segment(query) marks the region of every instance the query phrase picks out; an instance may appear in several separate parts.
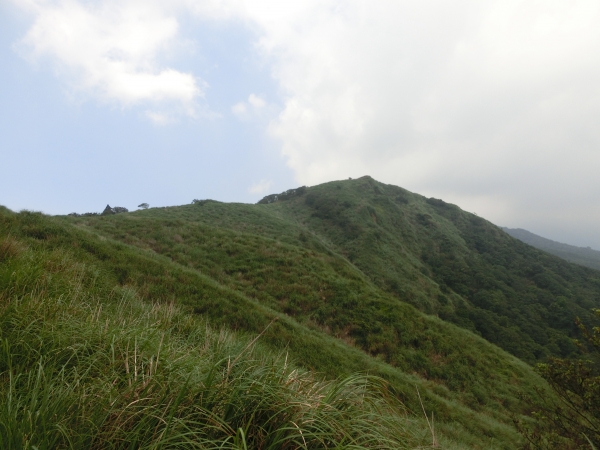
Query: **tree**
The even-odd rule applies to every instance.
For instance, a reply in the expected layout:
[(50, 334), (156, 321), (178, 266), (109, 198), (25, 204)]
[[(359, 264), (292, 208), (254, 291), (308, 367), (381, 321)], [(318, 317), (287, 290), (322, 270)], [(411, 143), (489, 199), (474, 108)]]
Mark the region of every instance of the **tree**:
[(140, 203), (142, 204), (138, 205), (138, 208), (144, 209), (148, 209), (149, 208), (149, 204), (147, 203)]
[(128, 212), (128, 209), (124, 207), (118, 207), (120, 206), (113, 207), (111, 208), (108, 204), (102, 213), (102, 215), (110, 215)]
[[(588, 328), (577, 318), (577, 324), (582, 333), (584, 339), (575, 343), (586, 352), (587, 359), (568, 360), (553, 358), (547, 363), (538, 365), (537, 370), (548, 383), (556, 395), (556, 400), (550, 400), (542, 395), (543, 403), (533, 405), (533, 416), (538, 420), (538, 424), (532, 428), (528, 428), (517, 422), (518, 429), (528, 440), (527, 449), (600, 449), (600, 326)], [(596, 318), (600, 319), (600, 309), (593, 309)]]

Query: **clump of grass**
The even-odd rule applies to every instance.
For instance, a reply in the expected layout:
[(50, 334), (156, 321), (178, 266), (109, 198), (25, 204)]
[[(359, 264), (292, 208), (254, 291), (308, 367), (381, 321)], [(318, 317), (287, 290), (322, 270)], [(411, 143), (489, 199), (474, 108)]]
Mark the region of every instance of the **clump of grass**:
[(17, 240), (12, 237), (13, 236), (8, 235), (0, 241), (0, 263), (5, 261), (17, 255), (22, 251), (22, 247)]
[(410, 416), (381, 379), (360, 374), (332, 381), (325, 381), (289, 362), (285, 354), (274, 356), (249, 339), (237, 336), (224, 330), (215, 331), (199, 318), (186, 314), (172, 303), (147, 303), (140, 300), (132, 288), (112, 286), (97, 270), (73, 260), (63, 251), (34, 251), (23, 246), (20, 253), (13, 253), (11, 263), (0, 266), (0, 273), (10, 269), (11, 274), (0, 287), (0, 449), (111, 448), (289, 449), (346, 448), (422, 448), (428, 439), (423, 421)]

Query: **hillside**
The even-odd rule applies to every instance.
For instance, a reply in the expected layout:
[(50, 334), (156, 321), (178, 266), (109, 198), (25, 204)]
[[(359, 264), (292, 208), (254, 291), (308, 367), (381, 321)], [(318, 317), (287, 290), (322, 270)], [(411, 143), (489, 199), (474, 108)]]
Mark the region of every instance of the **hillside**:
[(421, 197), (394, 186), (379, 183), (368, 176), (357, 180), (329, 183), (311, 188), (302, 196), (266, 205), (282, 217), (289, 217), (329, 242), (331, 247), (368, 276), (378, 287), (421, 310), (473, 331), (524, 360), (530, 362), (542, 360), (549, 355), (565, 357), (577, 351), (569, 338), (576, 333), (574, 322), (577, 316), (589, 321), (590, 308), (599, 306), (600, 274), (595, 271), (570, 264), (558, 258), (533, 249), (509, 237), (498, 227), (483, 219), (437, 199)]
[[(292, 363), (334, 383), (359, 372), (384, 378), (411, 413), (402, 417), (427, 435), (428, 429), (422, 418), (422, 408), (435, 414), (437, 433), (445, 448), (516, 448), (521, 439), (513, 427), (513, 420), (530, 411), (521, 394), (537, 397), (536, 389), (547, 386), (528, 364), (552, 356), (576, 355), (578, 351), (569, 338), (575, 333), (574, 316), (588, 317), (590, 307), (598, 307), (600, 280), (596, 271), (573, 265), (517, 241), (494, 225), (455, 206), (364, 177), (356, 180), (339, 181), (268, 196), (256, 205), (222, 203), (206, 199), (189, 205), (102, 216), (58, 217), (3, 211), (1, 215), (3, 239), (15, 239), (19, 248), (64, 254), (111, 288), (104, 292), (130, 292), (140, 304), (170, 305), (195, 322), (178, 335), (184, 344), (189, 327), (224, 327), (239, 336), (257, 336), (267, 365), (284, 352)], [(22, 275), (22, 296), (27, 296), (26, 287), (38, 293), (34, 276)], [(96, 296), (96, 306), (117, 301), (109, 294)], [(6, 299), (16, 291), (13, 286), (4, 291)], [(13, 283), (7, 267), (4, 280)]]
[[(205, 319), (191, 313), (185, 307), (155, 292), (143, 298), (134, 286), (118, 283), (119, 267), (145, 263), (153, 274), (169, 272), (172, 268), (115, 245), (61, 226), (43, 216), (26, 212), (16, 215), (0, 208), (0, 437), (0, 449), (68, 449), (185, 448), (195, 449), (372, 448), (428, 448), (433, 441), (426, 420), (410, 413), (390, 391), (390, 386), (379, 378), (358, 374), (327, 380), (294, 364), (282, 350), (272, 351), (246, 336), (212, 328)], [(145, 279), (148, 288), (169, 289), (168, 274), (163, 281)], [(444, 446), (456, 447), (441, 436)], [(227, 305), (227, 294), (222, 294), (220, 299)]]
[(508, 234), (517, 239), (536, 248), (552, 254), (573, 263), (588, 267), (593, 269), (600, 270), (600, 251), (594, 250), (588, 247), (579, 247), (561, 243), (548, 239), (542, 237), (523, 229), (514, 229), (503, 227), (502, 229)]
[(441, 200), (431, 199), (365, 177), (355, 180), (333, 182), (280, 195), (268, 197), (259, 205), (230, 204), (208, 201), (181, 207), (155, 209), (111, 217), (69, 218), (71, 222), (91, 228), (115, 239), (160, 253), (183, 265), (194, 268), (224, 284), (278, 310), (361, 346), (374, 355), (380, 354), (390, 362), (407, 360), (395, 354), (397, 346), (403, 347), (403, 317), (394, 318), (407, 304), (478, 334), (529, 363), (542, 360), (550, 355), (565, 357), (578, 352), (570, 339), (577, 332), (574, 322), (577, 315), (586, 321), (592, 308), (599, 304), (600, 278), (596, 271), (573, 265), (514, 240), (493, 224)]
[[(37, 214), (0, 211), (1, 338), (12, 344), (4, 352), (0, 374), (25, 380), (36, 371), (42, 356), (44, 374), (41, 385), (32, 379), (15, 391), (10, 383), (3, 384), (2, 398), (20, 398), (15, 408), (0, 417), (0, 427), (14, 431), (24, 414), (46, 420), (42, 423), (25, 423), (19, 436), (29, 436), (33, 427), (71, 429), (84, 441), (118, 433), (142, 433), (140, 439), (157, 438), (141, 432), (157, 413), (155, 409), (127, 410), (131, 395), (141, 396), (147, 386), (155, 386), (148, 408), (156, 401), (159, 414), (168, 414), (171, 397), (157, 398), (164, 388), (176, 393), (192, 367), (205, 367), (210, 374), (210, 361), (196, 360), (195, 349), (216, 347), (212, 361), (240, 361), (240, 377), (249, 365), (292, 374), (294, 369), (271, 369), (273, 363), (309, 368), (318, 382), (322, 376), (336, 384), (358, 371), (385, 378), (410, 413), (395, 413), (384, 420), (404, 421), (411, 432), (392, 439), (405, 439), (411, 449), (432, 440), (420, 409), (435, 414), (435, 436), (447, 448), (515, 448), (521, 439), (512, 426), (512, 419), (528, 409), (520, 400), (521, 391), (536, 396), (535, 389), (546, 384), (525, 364), (469, 332), (422, 313), (378, 289), (345, 260), (324, 247), (315, 239), (306, 237), (307, 245), (321, 246), (322, 251), (296, 247), (284, 242), (216, 227), (189, 226), (213, 256), (200, 271), (193, 264), (203, 264), (201, 256), (177, 263), (175, 256), (181, 250), (202, 251), (185, 232), (186, 220), (168, 218), (175, 211), (193, 214), (203, 207), (220, 206), (215, 201), (204, 204), (113, 216), (85, 218), (52, 218)], [(357, 319), (357, 329), (363, 329), (365, 343), (344, 336), (309, 316), (285, 314), (261, 301), (258, 288), (253, 298), (249, 288), (232, 289), (248, 283), (238, 276), (242, 267), (254, 268), (253, 257), (262, 272), (267, 294), (290, 273), (304, 269), (302, 282), (309, 300), (312, 289), (322, 296), (332, 295), (331, 316), (338, 307), (352, 308), (352, 303), (337, 304), (344, 299), (335, 295), (360, 290), (349, 302), (365, 302), (364, 316), (341, 316), (341, 320)], [(81, 221), (90, 220), (114, 229), (156, 229), (156, 234), (143, 233), (159, 251), (159, 239), (189, 240), (190, 245), (173, 246), (172, 256), (118, 242), (95, 232)], [(393, 344), (394, 358), (388, 362), (379, 350), (389, 322), (388, 313), (401, 340)], [(258, 362), (235, 356), (247, 347), (245, 333), (258, 337)], [(238, 336), (227, 347), (219, 344), (222, 334), (209, 332), (207, 319), (211, 328), (235, 329)], [(182, 410), (175, 411), (180, 432), (194, 426), (185, 416), (191, 405), (187, 399)], [(201, 439), (235, 438), (237, 428), (227, 421), (222, 433)], [(159, 357), (163, 368), (173, 368), (156, 378), (158, 385), (147, 384)], [(98, 416), (86, 417), (91, 410), (85, 392), (97, 392)], [(113, 419), (122, 415), (136, 425), (129, 431)], [(219, 270), (209, 267), (222, 259), (238, 266)], [(247, 209), (248, 224), (252, 222), (253, 205), (236, 205)], [(35, 392), (52, 401), (36, 404)], [(184, 395), (186, 399), (202, 395), (193, 389)], [(78, 377), (75, 384), (64, 379), (65, 374)], [(358, 350), (369, 344), (377, 345), (370, 352)], [(111, 389), (105, 387), (115, 380), (124, 380)], [(168, 342), (174, 352), (159, 349)], [(303, 307), (300, 296), (290, 303)], [(78, 392), (68, 391), (70, 386), (81, 386)], [(285, 225), (274, 221), (282, 230), (285, 238)], [(258, 247), (268, 256), (256, 255)], [(296, 257), (305, 258), (298, 267)]]

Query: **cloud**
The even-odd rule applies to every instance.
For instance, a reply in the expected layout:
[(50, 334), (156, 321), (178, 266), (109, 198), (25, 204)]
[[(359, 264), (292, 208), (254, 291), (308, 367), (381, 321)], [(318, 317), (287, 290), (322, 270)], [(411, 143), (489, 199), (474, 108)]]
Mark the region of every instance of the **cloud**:
[(248, 192), (251, 194), (261, 194), (266, 192), (270, 189), (273, 184), (274, 183), (270, 180), (262, 179), (248, 188)]
[(467, 0), (454, 2), (381, 0), (377, 2), (324, 0), (299, 2), (284, 12), (277, 2), (256, 1), (247, 12), (263, 31), (256, 48), (272, 62), (272, 72), (282, 95), (283, 109), (267, 131), (281, 143), (282, 152), (300, 185), (369, 174), (377, 178), (428, 195), (445, 198), (503, 225), (526, 226), (553, 237), (569, 229), (579, 229), (579, 237), (600, 246), (597, 234), (599, 202), (600, 180), (596, 173), (600, 163), (600, 86), (597, 81), (600, 76), (600, 3), (593, 1), (562, 2), (499, 0), (484, 3)]
[(232, 112), (237, 116), (241, 118), (246, 116), (248, 112), (247, 110), (248, 110), (247, 106), (245, 102), (240, 102), (232, 106)]
[(177, 19), (171, 12), (162, 7), (159, 2), (147, 1), (122, 1), (84, 2), (76, 0), (13, 0), (17, 5), (30, 12), (35, 21), (17, 47), (20, 53), (33, 62), (49, 60), (72, 91), (84, 97), (90, 96), (125, 107), (140, 105), (151, 105), (155, 109), (168, 110), (171, 117), (184, 115), (194, 117), (202, 113), (199, 102), (203, 97), (207, 84), (195, 75), (161, 65), (160, 56), (177, 46), (179, 42)]
[(260, 115), (261, 113), (267, 105), (266, 101), (261, 97), (254, 94), (250, 94), (248, 98), (247, 102), (239, 102), (233, 105), (231, 109), (235, 116), (242, 120), (246, 120), (251, 118), (251, 117)]
[(182, 45), (178, 19), (183, 15), (207, 21), (227, 21), (255, 32), (254, 50), (271, 73), (280, 97), (280, 110), (255, 94), (232, 106), (232, 114), (243, 120), (261, 116), (258, 127), (271, 120), (265, 132), (280, 144), (281, 152), (300, 185), (367, 175), (431, 196), (441, 197), (503, 225), (528, 227), (533, 231), (556, 239), (567, 230), (577, 230), (578, 243), (600, 247), (597, 232), (599, 204), (600, 130), (600, 52), (600, 4), (594, 0), (562, 2), (507, 0), (476, 1), (408, 0), (305, 0), (297, 3), (272, 0), (108, 0), (96, 3), (73, 0), (12, 0), (32, 13), (36, 20), (19, 47), (35, 62), (50, 58), (62, 78), (76, 91), (124, 106), (142, 105), (149, 120), (162, 125), (181, 115), (200, 116), (206, 84), (197, 76), (160, 63), (163, 55)]
[(248, 99), (248, 103), (253, 107), (257, 109), (260, 109), (266, 106), (266, 102), (260, 97), (254, 94), (250, 94), (250, 95)]
[(164, 114), (159, 112), (151, 111), (146, 111), (145, 116), (152, 122), (156, 125), (163, 126), (173, 122), (173, 119), (168, 114)]

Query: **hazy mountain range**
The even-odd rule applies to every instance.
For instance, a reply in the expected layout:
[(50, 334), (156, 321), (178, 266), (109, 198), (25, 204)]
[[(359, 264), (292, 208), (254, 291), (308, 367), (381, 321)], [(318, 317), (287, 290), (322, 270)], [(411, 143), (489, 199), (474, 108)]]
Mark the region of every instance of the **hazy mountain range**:
[(518, 228), (514, 229), (503, 227), (502, 229), (510, 235), (532, 246), (562, 258), (568, 261), (588, 267), (600, 270), (600, 251), (594, 250), (589, 247), (579, 247), (557, 242), (537, 235), (526, 230)]

